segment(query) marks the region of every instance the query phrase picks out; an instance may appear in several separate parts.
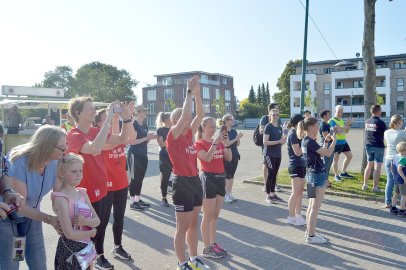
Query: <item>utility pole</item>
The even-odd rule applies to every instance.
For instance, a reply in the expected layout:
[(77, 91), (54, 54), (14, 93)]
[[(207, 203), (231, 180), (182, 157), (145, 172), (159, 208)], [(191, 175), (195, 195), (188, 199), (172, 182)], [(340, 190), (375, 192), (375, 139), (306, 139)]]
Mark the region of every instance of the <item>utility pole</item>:
[[(302, 66), (302, 72), (301, 91), (300, 109), (302, 116), (304, 112), (304, 100), (306, 88), (306, 76), (307, 48), (307, 42), (308, 24), (309, 4), (309, 0), (306, 0), (306, 4), (305, 21), (304, 41), (303, 53)], [(309, 85), (309, 90), (310, 88), (310, 83)]]

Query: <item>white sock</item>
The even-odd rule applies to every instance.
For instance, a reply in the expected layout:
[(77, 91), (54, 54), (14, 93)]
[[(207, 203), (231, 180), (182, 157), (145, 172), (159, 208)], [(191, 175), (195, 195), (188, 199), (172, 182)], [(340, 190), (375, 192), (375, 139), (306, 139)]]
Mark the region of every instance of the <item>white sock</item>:
[(197, 256), (193, 256), (188, 259), (192, 262), (193, 262), (199, 257)]
[(138, 202), (140, 200), (140, 196), (136, 196), (138, 195), (134, 196), (135, 202)]
[(187, 262), (188, 261), (184, 261), (182, 262), (178, 262), (178, 266), (180, 267), (186, 264)]
[(130, 202), (133, 203), (135, 202), (135, 197), (134, 196), (130, 196)]

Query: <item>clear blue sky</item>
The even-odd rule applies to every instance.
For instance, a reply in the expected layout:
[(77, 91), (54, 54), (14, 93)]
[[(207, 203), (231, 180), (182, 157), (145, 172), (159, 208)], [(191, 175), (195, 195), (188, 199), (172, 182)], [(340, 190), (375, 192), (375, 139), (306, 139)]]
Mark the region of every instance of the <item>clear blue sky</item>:
[[(63, 1), (47, 0), (27, 1), (0, 1), (0, 84), (23, 85), (30, 86), (42, 80), (43, 74), (58, 65), (70, 65), (75, 71), (83, 64), (95, 61), (111, 64), (129, 71), (140, 83), (134, 92), (139, 96), (145, 83), (154, 82), (153, 75), (158, 74), (197, 70), (227, 74), (234, 77), (236, 96), (240, 99), (247, 97), (250, 86), (269, 81), (271, 90), (276, 90), (276, 80), (290, 59), (302, 58), (304, 19), (304, 10), (298, 0), (275, 1), (271, 0), (214, 0), (200, 1), (188, 0), (178, 1), (150, 0), (146, 1), (124, 0), (117, 1), (105, 0), (69, 0)], [(310, 12), (334, 50), (338, 58), (354, 57), (356, 52), (361, 52), (363, 28), (363, 0), (310, 0)], [(376, 55), (406, 53), (405, 0), (378, 0), (376, 7)], [(308, 60), (313, 61), (335, 59), (311, 22), (309, 22)]]

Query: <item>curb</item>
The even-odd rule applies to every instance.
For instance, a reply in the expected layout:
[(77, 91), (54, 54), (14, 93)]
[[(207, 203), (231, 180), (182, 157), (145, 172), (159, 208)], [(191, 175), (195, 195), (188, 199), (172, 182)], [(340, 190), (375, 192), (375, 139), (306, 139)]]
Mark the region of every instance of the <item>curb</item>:
[[(325, 194), (334, 196), (351, 198), (356, 199), (360, 199), (370, 201), (383, 202), (383, 199), (378, 198), (374, 197), (361, 195), (348, 193), (342, 192), (332, 191), (328, 189), (327, 188)], [(263, 186), (263, 183), (258, 181), (252, 180), (243, 180), (243, 183), (246, 184), (250, 184)], [(282, 188), (291, 190), (291, 186), (289, 185), (277, 185)], [(306, 192), (306, 187), (304, 189)]]

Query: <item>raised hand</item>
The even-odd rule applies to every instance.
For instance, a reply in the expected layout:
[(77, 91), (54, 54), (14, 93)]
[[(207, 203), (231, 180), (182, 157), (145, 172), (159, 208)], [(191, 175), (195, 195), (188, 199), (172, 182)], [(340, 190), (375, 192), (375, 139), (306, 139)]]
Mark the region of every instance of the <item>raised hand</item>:
[(188, 86), (188, 90), (192, 90), (191, 91), (194, 96), (199, 96), (200, 94), (200, 79), (198, 75), (195, 75), (190, 81), (189, 79)]
[[(132, 115), (131, 108), (130, 104), (131, 104), (131, 102), (129, 103), (125, 102), (120, 104), (122, 108), (122, 111), (121, 116), (123, 120), (126, 120), (131, 119)], [(134, 105), (131, 106), (134, 107)]]

